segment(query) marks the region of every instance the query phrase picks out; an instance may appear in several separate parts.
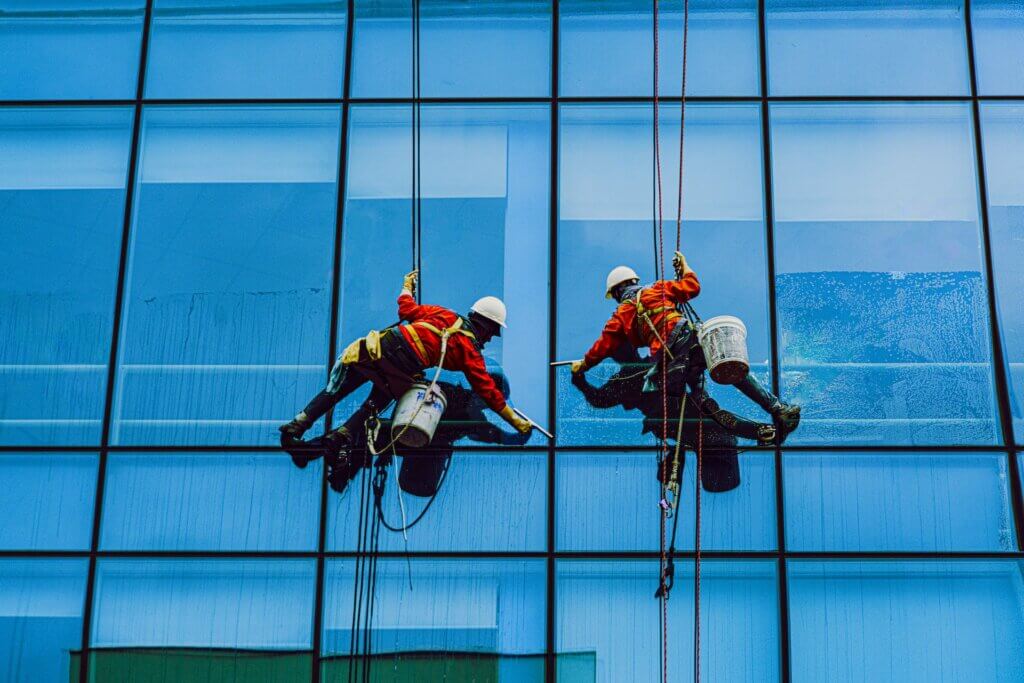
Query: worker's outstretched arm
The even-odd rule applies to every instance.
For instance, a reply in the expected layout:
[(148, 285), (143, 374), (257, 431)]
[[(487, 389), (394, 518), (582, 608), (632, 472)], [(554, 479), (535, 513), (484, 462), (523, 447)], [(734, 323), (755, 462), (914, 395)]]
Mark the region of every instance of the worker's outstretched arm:
[(418, 281), (418, 271), (412, 271), (404, 277), (402, 290), (397, 301), (400, 320), (412, 322), (437, 312), (445, 310), (441, 307), (430, 305), (422, 305), (417, 303), (414, 296)]
[(504, 396), (486, 369), (485, 361), (477, 348), (464, 337), (455, 337), (449, 340), (448, 353), (454, 367), (460, 368), (475, 393), (483, 400), (486, 405), (520, 433), (528, 433), (532, 428), (531, 424), (514, 413), (507, 403)]
[(698, 296), (700, 292), (700, 283), (695, 273), (687, 262), (685, 256), (677, 250), (672, 260), (676, 276), (676, 280), (668, 282), (666, 292), (671, 300), (676, 303), (684, 303)]
[(606, 324), (601, 335), (587, 352), (582, 360), (572, 364), (571, 369), (573, 373), (585, 372), (599, 363), (604, 359), (612, 355), (615, 351), (627, 338), (624, 325), (617, 315), (613, 314)]

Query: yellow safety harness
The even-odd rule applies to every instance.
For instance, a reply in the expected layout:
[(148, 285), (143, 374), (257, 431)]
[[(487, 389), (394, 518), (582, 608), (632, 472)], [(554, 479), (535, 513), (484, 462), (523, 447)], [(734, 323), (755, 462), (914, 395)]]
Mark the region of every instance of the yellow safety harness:
[[(627, 301), (636, 308), (637, 316), (643, 319), (670, 359), (674, 360), (674, 356), (654, 324), (651, 318), (652, 315), (656, 315), (669, 310), (670, 319), (670, 324), (682, 317), (675, 309), (675, 305), (669, 306), (662, 306), (654, 308), (646, 308), (640, 300), (644, 290), (642, 288), (633, 299)], [(675, 318), (671, 317), (672, 312), (676, 313)]]
[(423, 321), (417, 321), (405, 326), (408, 331), (412, 340), (422, 359), (429, 362), (429, 357), (417, 330), (417, 326), (435, 334), (444, 341), (449, 337), (455, 334), (461, 334), (475, 341), (477, 337), (473, 333), (462, 328), (464, 321), (460, 316), (453, 325), (442, 330), (430, 323)]

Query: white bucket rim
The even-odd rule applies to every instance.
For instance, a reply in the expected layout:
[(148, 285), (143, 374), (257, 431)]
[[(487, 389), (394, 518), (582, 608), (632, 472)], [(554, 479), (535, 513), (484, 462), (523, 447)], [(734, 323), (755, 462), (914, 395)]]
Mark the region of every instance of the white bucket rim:
[(747, 332), (745, 325), (741, 319), (735, 316), (727, 315), (720, 315), (703, 322), (698, 338), (702, 340), (712, 332), (723, 327), (738, 327), (746, 338)]

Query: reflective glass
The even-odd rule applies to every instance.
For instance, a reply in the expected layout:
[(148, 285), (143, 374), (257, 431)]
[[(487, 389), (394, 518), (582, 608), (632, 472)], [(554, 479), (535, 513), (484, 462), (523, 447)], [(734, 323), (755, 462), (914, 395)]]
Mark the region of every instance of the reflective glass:
[(786, 532), (787, 549), (797, 551), (1012, 551), (1017, 549), (1010, 498), (1008, 462), (1005, 454), (909, 453), (792, 453), (784, 455)]
[[(559, 173), (558, 334), (557, 354), (560, 359), (579, 359), (598, 337), (615, 304), (604, 297), (606, 275), (615, 265), (628, 264), (635, 268), (644, 283), (653, 280), (656, 246), (652, 222), (653, 190), (652, 108), (647, 105), (569, 105), (561, 108)], [(722, 314), (738, 315), (746, 323), (749, 354), (754, 372), (767, 379), (769, 340), (760, 120), (758, 105), (687, 105), (686, 118), (682, 249), (702, 282), (702, 292), (693, 305), (705, 319)], [(558, 367), (558, 440), (564, 444), (653, 444), (653, 438), (641, 432), (641, 413), (617, 406), (599, 409), (588, 405), (580, 391), (571, 385), (569, 367)], [(679, 106), (662, 106), (660, 136), (666, 262), (674, 251), (679, 159)], [(709, 390), (729, 409), (762, 421), (767, 416), (732, 388), (709, 384)], [(622, 368), (610, 358), (586, 374), (591, 385), (602, 386)]]
[(223, 648), (265, 650), (310, 649), (312, 642), (312, 614), (316, 568), (315, 560), (157, 559), (136, 560), (104, 559), (98, 562), (97, 569), (91, 645), (99, 647)]
[(144, 0), (0, 0), (0, 63), (4, 64), (5, 77), (0, 80), (0, 99), (30, 100), (55, 99), (130, 99), (136, 96), (141, 38), (145, 4)]
[(999, 439), (993, 390), (986, 284), (982, 272), (975, 162), (969, 105), (959, 104), (906, 104), (776, 105), (772, 107), (772, 150), (775, 199), (775, 249), (783, 397), (804, 405), (803, 421), (788, 443), (857, 444), (988, 444)]
[(856, 96), (863, 95), (969, 95), (969, 74), (962, 0), (898, 0), (880, 3), (876, 0), (844, 0), (834, 3), (823, 3), (818, 0), (766, 0), (766, 29), (769, 95), (788, 95)]
[(791, 561), (788, 566), (792, 680), (796, 683), (882, 681), (929, 683), (936, 681), (983, 681), (990, 683), (1018, 681), (1024, 665), (1024, 586), (1021, 563), (1012, 561)]
[(344, 72), (346, 20), (346, 2), (322, 0), (310, 2), (266, 0), (154, 0), (147, 60), (146, 96), (157, 98), (340, 98)]
[[(657, 551), (660, 543), (658, 505), (660, 490), (657, 480), (658, 465), (653, 453), (563, 452), (557, 456), (557, 542), (559, 551)], [(776, 525), (773, 454), (766, 452), (749, 452), (737, 457), (736, 451), (720, 452), (704, 451), (701, 470), (703, 479), (701, 532), (702, 548), (710, 550), (767, 550), (775, 548)], [(693, 453), (687, 453), (683, 469), (676, 547), (680, 550), (692, 549), (694, 544), (695, 481), (696, 461)]]
[[(408, 541), (401, 533), (381, 531), (380, 549), (386, 551), (544, 551), (546, 543), (547, 454), (530, 452), (511, 455), (491, 452), (479, 453), (458, 451), (445, 470), (445, 454), (424, 453), (396, 459), (395, 466), (390, 469), (381, 508), (385, 519), (392, 527), (398, 528), (422, 516), (422, 520), (407, 532)], [(328, 548), (334, 550), (355, 550), (358, 541), (360, 504), (367, 482), (357, 476), (344, 496), (331, 495), (329, 499)], [(433, 503), (428, 494), (435, 489), (438, 493)]]
[(103, 549), (144, 550), (307, 551), (316, 549), (320, 499), (321, 471), (320, 460), (303, 470), (298, 470), (287, 457), (276, 453), (233, 453), (224, 455), (208, 453), (113, 453), (108, 456), (100, 543)]
[(0, 563), (0, 678), (8, 683), (38, 683), (42, 681), (70, 681), (70, 652), (80, 649), (82, 641), (82, 618), (88, 559), (2, 559)]
[(0, 272), (4, 274), (0, 281), (0, 353), (0, 444), (99, 444), (119, 259), (132, 121), (131, 108), (11, 108), (0, 111)]
[(277, 439), (275, 426), (295, 413), (323, 383), (328, 334), (340, 114), (338, 107), (153, 107), (144, 111), (129, 272), (126, 288), (112, 442), (139, 444), (260, 444)]
[(971, 14), (978, 95), (1024, 95), (1024, 70), (1020, 67), (1024, 62), (1024, 7), (1020, 2), (1007, 0), (971, 0)]
[[(543, 560), (484, 560), (384, 559), (377, 562), (375, 603), (370, 640), (377, 670), (389, 671), (395, 680), (497, 680), (539, 682), (544, 680), (545, 619), (545, 565)], [(346, 680), (352, 634), (355, 567), (351, 559), (328, 560), (325, 571), (322, 647), (325, 680)], [(413, 662), (418, 658), (422, 664), (415, 668)], [(473, 666), (473, 657), (482, 663)]]
[[(420, 0), (420, 90), (423, 97), (482, 97), (545, 96), (550, 95), (551, 0), (513, 0), (506, 2), (452, 2), (448, 0)], [(412, 3), (408, 0), (356, 0), (352, 60), (352, 95), (358, 97), (412, 97)]]
[[(466, 313), (478, 296), (493, 295), (502, 298), (508, 307), (508, 329), (487, 344), (484, 354), (490, 370), (503, 370), (509, 381), (512, 403), (540, 421), (547, 415), (549, 188), (549, 105), (435, 105), (422, 107), (421, 168), (421, 300)], [(381, 329), (397, 320), (397, 303), (403, 275), (413, 267), (411, 214), (411, 116), (409, 106), (355, 106), (351, 111), (343, 249), (339, 349), (371, 329)], [(364, 396), (358, 394), (340, 404), (341, 414), (347, 414)], [(468, 386), (462, 374), (442, 373), (443, 381)], [(487, 417), (496, 424), (505, 424), (488, 410)], [(535, 444), (545, 439), (534, 433)]]
[[(585, 680), (601, 683), (660, 680), (659, 630), (661, 622), (659, 602), (651, 597), (658, 586), (659, 570), (658, 561), (581, 561), (557, 562), (557, 607), (556, 646), (559, 653), (588, 654), (594, 663), (588, 677), (581, 677), (578, 671), (559, 668), (558, 678), (569, 683)], [(701, 567), (701, 679), (711, 681), (775, 681), (780, 679), (776, 564), (772, 561), (703, 561)], [(675, 571), (675, 587), (667, 604), (671, 641), (668, 651), (668, 670), (683, 680), (693, 672), (694, 606), (693, 560), (677, 560)]]
[(981, 125), (987, 186), (988, 210), (992, 257), (1000, 327), (1010, 383), (1010, 399), (1016, 443), (1024, 443), (1024, 308), (1021, 304), (1024, 293), (1024, 185), (1020, 182), (1024, 175), (1024, 105), (1017, 103), (987, 102), (981, 104)]
[[(651, 96), (653, 91), (653, 55), (652, 3), (645, 0), (561, 0), (559, 34), (560, 94), (566, 96)], [(687, 48), (687, 95), (704, 96), (759, 95), (757, 2), (753, 0), (693, 0), (689, 5)], [(681, 92), (683, 15), (681, 3), (661, 3), (659, 11), (659, 95), (679, 97)]]
[(0, 454), (0, 510), (4, 510), (4, 522), (0, 526), (0, 550), (87, 550), (90, 546), (96, 482), (97, 456), (93, 454), (21, 453)]

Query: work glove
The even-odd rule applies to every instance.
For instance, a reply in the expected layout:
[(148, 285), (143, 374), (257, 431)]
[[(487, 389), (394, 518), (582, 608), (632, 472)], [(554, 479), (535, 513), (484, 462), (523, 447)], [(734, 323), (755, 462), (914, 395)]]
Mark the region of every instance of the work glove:
[(403, 283), (403, 291), (408, 291), (410, 294), (415, 295), (418, 279), (418, 270), (413, 270), (404, 276)]
[(684, 255), (680, 251), (676, 251), (673, 257), (673, 265), (677, 279), (684, 277), (688, 273), (694, 272), (689, 266)]
[(583, 359), (571, 362), (570, 369), (573, 374), (585, 373), (585, 369)]
[(531, 422), (522, 418), (514, 412), (510, 406), (506, 405), (499, 414), (502, 418), (518, 432), (522, 434), (527, 434), (532, 430), (533, 426)]

